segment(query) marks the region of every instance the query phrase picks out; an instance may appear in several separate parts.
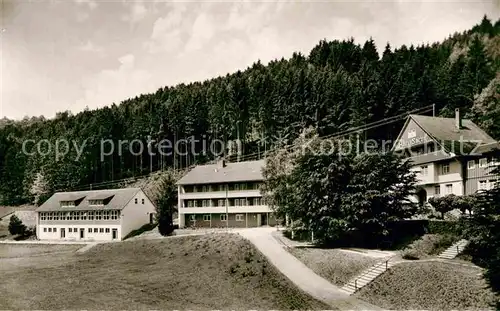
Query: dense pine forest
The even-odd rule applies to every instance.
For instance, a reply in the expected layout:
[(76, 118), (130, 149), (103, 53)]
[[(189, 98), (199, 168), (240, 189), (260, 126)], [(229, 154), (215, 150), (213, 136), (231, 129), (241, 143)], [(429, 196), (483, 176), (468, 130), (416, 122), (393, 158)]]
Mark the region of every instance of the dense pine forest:
[[(152, 94), (144, 94), (104, 108), (79, 112), (75, 115), (69, 112), (61, 112), (53, 119), (47, 120), (42, 117), (26, 118), (22, 121), (0, 120), (0, 205), (12, 205), (32, 203), (39, 192), (48, 193), (58, 190), (83, 189), (89, 185), (142, 175), (170, 167), (181, 168), (211, 160), (211, 155), (163, 156), (151, 156), (146, 149), (137, 156), (138, 150), (116, 152), (101, 159), (101, 141), (109, 139), (115, 142), (140, 139), (146, 145), (149, 136), (156, 141), (167, 139), (173, 142), (190, 137), (209, 142), (214, 139), (226, 141), (238, 139), (243, 141), (243, 154), (261, 157), (265, 151), (294, 140), (302, 128), (314, 126), (321, 135), (328, 135), (434, 104), (439, 115), (452, 116), (456, 107), (496, 138), (500, 140), (500, 20), (493, 23), (486, 17), (470, 30), (452, 35), (442, 42), (429, 45), (392, 47), (388, 44), (380, 54), (372, 40), (357, 45), (353, 40), (319, 42), (307, 56), (296, 53), (289, 59), (275, 60), (266, 65), (257, 62), (245, 70), (206, 81), (161, 88)], [(82, 156), (76, 160), (78, 151), (72, 146), (65, 157), (59, 159), (42, 144), (42, 155), (31, 156), (23, 153), (23, 142), (29, 139), (36, 141), (47, 139), (54, 143), (60, 139), (77, 142), (79, 147), (86, 141)], [(372, 130), (368, 135), (375, 138), (394, 138), (400, 128), (392, 125)], [(27, 152), (36, 152), (34, 143), (28, 145)], [(198, 142), (196, 151), (204, 147)]]

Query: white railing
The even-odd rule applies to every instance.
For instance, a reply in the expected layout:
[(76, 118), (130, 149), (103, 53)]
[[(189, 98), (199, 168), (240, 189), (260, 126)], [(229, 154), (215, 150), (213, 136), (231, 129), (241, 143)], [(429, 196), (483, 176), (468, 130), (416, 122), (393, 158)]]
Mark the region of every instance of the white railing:
[[(213, 213), (217, 214), (222, 213), (226, 213), (226, 206), (207, 206), (205, 207), (184, 207), (178, 208), (178, 212), (183, 214), (204, 213), (204, 214)], [(227, 206), (227, 213), (265, 213), (272, 212), (268, 205), (247, 205), (245, 206)]]

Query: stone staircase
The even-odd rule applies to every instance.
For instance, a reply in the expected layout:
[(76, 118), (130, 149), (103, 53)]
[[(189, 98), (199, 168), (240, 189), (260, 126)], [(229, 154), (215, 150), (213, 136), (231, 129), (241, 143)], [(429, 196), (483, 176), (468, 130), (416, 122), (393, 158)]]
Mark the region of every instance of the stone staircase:
[(464, 239), (462, 239), (456, 243), (451, 246), (442, 253), (440, 255), (436, 256), (441, 259), (453, 259), (462, 252), (467, 245), (468, 241)]
[(386, 271), (391, 267), (397, 263), (395, 261), (391, 261), (392, 257), (385, 260), (379, 262), (364, 271), (359, 275), (352, 279), (342, 287), (342, 290), (346, 292), (350, 295), (354, 294), (357, 291), (371, 282), (380, 275)]

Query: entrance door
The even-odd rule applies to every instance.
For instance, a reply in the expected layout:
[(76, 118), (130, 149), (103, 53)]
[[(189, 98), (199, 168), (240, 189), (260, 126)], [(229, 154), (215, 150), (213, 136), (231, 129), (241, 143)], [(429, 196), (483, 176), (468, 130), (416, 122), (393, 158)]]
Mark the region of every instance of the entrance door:
[(261, 226), (262, 224), (262, 214), (257, 214), (257, 226)]
[(425, 189), (421, 188), (417, 191), (417, 193), (419, 204), (420, 206), (424, 206), (427, 201), (427, 193)]
[(267, 225), (267, 213), (265, 214), (261, 214), (261, 225), (263, 226)]
[(60, 228), (60, 236), (61, 238), (65, 238), (65, 228)]
[(80, 228), (80, 239), (84, 239), (84, 232), (85, 232), (84, 228)]
[(112, 239), (117, 239), (117, 229), (112, 229)]

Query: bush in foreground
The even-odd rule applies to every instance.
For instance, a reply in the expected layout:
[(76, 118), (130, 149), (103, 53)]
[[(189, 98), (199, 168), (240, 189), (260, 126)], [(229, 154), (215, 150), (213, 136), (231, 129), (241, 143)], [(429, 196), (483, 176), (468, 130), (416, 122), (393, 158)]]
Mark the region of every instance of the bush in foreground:
[[(484, 275), (488, 282), (488, 284), (493, 291), (500, 295), (500, 185), (498, 182), (495, 188), (479, 195), (471, 217), (463, 221), (466, 228), (465, 233), (465, 238), (469, 239), (470, 243), (466, 249), (466, 253), (472, 257), (472, 261), (486, 269)], [(500, 299), (498, 299), (496, 307), (500, 310)], [(498, 169), (495, 172), (500, 173)]]
[(18, 235), (23, 236), (28, 232), (27, 228), (22, 222), (16, 215), (12, 215), (10, 218), (9, 227), (8, 226), (9, 233), (13, 235)]

